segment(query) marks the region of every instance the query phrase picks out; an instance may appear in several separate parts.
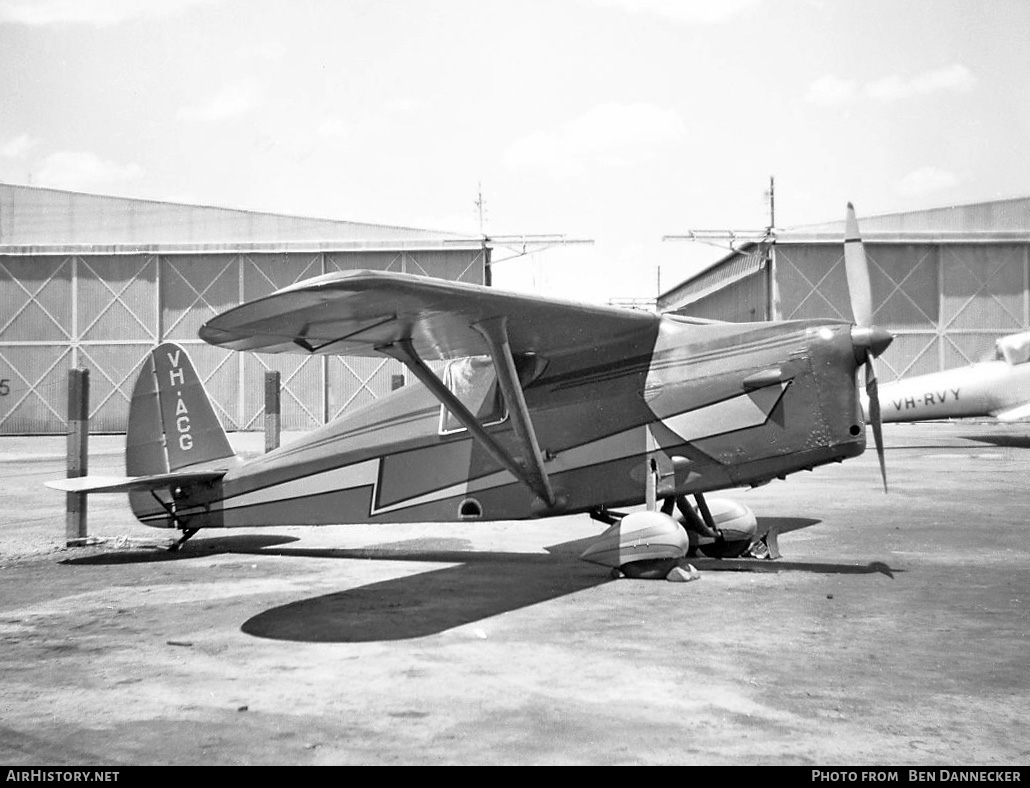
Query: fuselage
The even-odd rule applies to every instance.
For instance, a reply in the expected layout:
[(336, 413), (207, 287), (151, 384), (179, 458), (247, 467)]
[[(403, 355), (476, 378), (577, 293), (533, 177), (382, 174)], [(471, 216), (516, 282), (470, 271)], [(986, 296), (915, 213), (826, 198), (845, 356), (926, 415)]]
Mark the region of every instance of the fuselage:
[[(561, 505), (548, 507), (464, 429), (442, 429), (441, 405), (427, 388), (415, 382), (279, 448), (230, 469), (218, 485), (186, 494), (176, 507), (180, 526), (198, 527), (517, 519), (588, 511), (600, 507), (643, 503), (646, 477), (653, 463), (659, 474), (658, 496), (748, 486), (862, 453), (866, 434), (855, 381), (856, 357), (849, 324), (820, 321), (699, 325), (664, 316), (653, 329), (605, 345), (545, 359), (522, 390), (547, 473)], [(486, 428), (518, 459), (523, 451), (508, 418)], [(141, 520), (157, 527), (173, 525), (166, 511), (156, 507)]]
[[(1030, 402), (1030, 364), (1010, 364), (1002, 360), (992, 360), (943, 371), (885, 383), (879, 386), (882, 422), (895, 422), (991, 416)], [(863, 407), (867, 409), (867, 404), (863, 396)]]

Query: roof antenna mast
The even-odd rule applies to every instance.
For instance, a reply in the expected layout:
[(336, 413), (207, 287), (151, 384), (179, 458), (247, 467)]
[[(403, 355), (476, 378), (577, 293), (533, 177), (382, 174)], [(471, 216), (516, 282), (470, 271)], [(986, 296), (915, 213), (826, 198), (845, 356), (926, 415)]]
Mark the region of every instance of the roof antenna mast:
[(476, 206), (478, 215), (479, 231), (481, 235), (485, 234), (484, 229), (484, 201), (483, 199), (481, 182), (479, 182), (478, 187), (477, 198), (474, 204)]
[(775, 226), (775, 199), (774, 176), (770, 176), (769, 181), (769, 187), (766, 193), (769, 206), (769, 223), (767, 228), (770, 232)]

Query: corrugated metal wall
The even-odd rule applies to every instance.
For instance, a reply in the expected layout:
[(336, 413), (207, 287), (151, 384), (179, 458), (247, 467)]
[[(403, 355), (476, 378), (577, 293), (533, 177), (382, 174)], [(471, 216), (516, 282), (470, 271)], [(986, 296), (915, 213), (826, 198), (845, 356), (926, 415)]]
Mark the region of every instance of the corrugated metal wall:
[(736, 254), (665, 293), (659, 298), (658, 307), (662, 312), (678, 311), (683, 307), (684, 313), (696, 317), (743, 322), (768, 319), (768, 302), (765, 296), (768, 259), (770, 252), (767, 245), (756, 245), (749, 251)]
[(735, 322), (753, 322), (767, 319), (767, 295), (766, 276), (764, 270), (744, 277), (736, 279), (718, 289), (711, 290), (690, 303), (683, 313), (694, 317)]
[(279, 370), (283, 387), (281, 424), (284, 430), (308, 429), (390, 391), (392, 376), (403, 374), (403, 366), (392, 360), (237, 354), (210, 347), (196, 337), (201, 325), (219, 312), (305, 278), (335, 271), (361, 269), (392, 270), (483, 284), (488, 263), (486, 249), (326, 252), (54, 255), (0, 255), (0, 434), (55, 434), (65, 432), (67, 369), (78, 365), (91, 369), (91, 428), (97, 432), (124, 432), (137, 367), (148, 350), (160, 341), (171, 340), (186, 346), (227, 430), (262, 429), (264, 371)]

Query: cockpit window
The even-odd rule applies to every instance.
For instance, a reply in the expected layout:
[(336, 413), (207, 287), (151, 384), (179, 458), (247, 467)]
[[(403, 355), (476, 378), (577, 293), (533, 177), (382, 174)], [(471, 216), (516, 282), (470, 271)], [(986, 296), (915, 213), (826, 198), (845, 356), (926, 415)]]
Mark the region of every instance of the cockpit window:
[[(497, 382), (496, 372), (492, 360), (489, 356), (472, 356), (453, 360), (446, 365), (443, 375), (443, 383), (476, 418), (482, 424), (487, 425), (502, 422), (506, 416), (503, 398)], [(461, 423), (446, 407), (441, 406), (440, 433), (447, 434), (465, 429)]]

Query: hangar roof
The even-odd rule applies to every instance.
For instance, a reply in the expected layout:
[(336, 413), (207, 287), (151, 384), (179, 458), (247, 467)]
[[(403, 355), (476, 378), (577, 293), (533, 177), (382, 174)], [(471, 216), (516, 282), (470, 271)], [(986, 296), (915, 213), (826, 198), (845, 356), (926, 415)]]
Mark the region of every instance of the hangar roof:
[(212, 251), (315, 251), (483, 248), (483, 237), (397, 226), (295, 216), (237, 209), (92, 194), (18, 185), (0, 184), (0, 251), (11, 254), (154, 252), (161, 253)]
[[(863, 240), (870, 242), (900, 242), (921, 241), (925, 242), (970, 241), (1030, 241), (1030, 196), (1010, 199), (951, 206), (897, 213), (865, 216), (859, 211), (858, 216)], [(844, 219), (832, 222), (802, 226), (775, 231), (775, 240), (780, 243), (829, 241), (842, 242), (844, 229)]]

